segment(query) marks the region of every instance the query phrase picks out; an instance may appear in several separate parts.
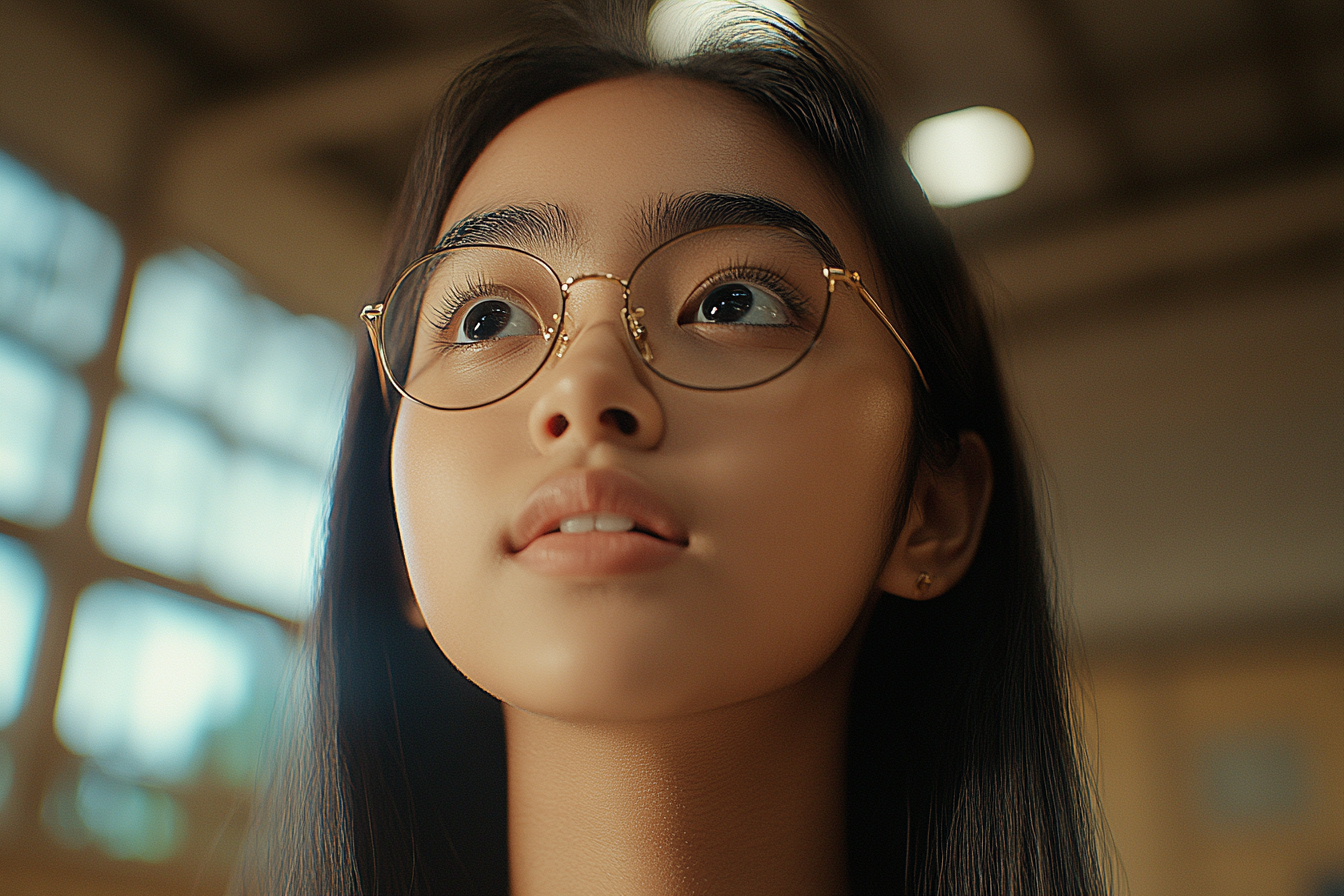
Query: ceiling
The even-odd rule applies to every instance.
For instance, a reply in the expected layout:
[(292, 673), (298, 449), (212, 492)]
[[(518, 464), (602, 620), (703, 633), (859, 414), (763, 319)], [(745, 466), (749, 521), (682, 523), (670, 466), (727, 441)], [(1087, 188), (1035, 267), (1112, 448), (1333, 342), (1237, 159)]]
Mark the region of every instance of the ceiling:
[[(966, 215), (996, 222), (1098, 202), (1135, 199), (1181, 187), (1253, 176), (1268, 168), (1291, 168), (1337, 155), (1344, 128), (1344, 4), (1321, 0), (833, 0), (813, 4), (818, 18), (842, 35), (873, 67), (896, 126), (903, 131), (924, 117), (980, 103), (1005, 108), (1024, 122), (1041, 156), (1037, 176), (1019, 194)], [(449, 48), (472, 48), (498, 40), (530, 4), (518, 0), (431, 2), (424, 0), (112, 0), (79, 4), (137, 40), (174, 71), (190, 104), (209, 105), (369, 63), (376, 64)], [(385, 200), (397, 187), (417, 121), (409, 120), (394, 139), (332, 142), (325, 157), (345, 163), (349, 174)]]
[[(819, 0), (809, 7), (868, 63), (898, 134), (925, 117), (972, 105), (1003, 107), (1022, 122), (1036, 146), (1036, 168), (1017, 193), (943, 213), (980, 275), (1004, 341), (1008, 369), (1043, 467), (1080, 623), (1099, 636), (1224, 618), (1261, 619), (1283, 606), (1344, 614), (1344, 69), (1344, 3), (1327, 0)], [(519, 0), (0, 0), (0, 145), (119, 221), (138, 252), (186, 241), (210, 245), (252, 273), (264, 292), (292, 308), (352, 320), (381, 254), (383, 224), (425, 112), (457, 67), (501, 38), (533, 4)]]

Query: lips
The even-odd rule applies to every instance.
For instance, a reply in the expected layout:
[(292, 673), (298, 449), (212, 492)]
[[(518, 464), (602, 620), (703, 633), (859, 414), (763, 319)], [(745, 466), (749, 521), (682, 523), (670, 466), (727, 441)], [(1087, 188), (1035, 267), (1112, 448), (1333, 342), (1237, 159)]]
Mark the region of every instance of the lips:
[(530, 495), (510, 530), (510, 548), (515, 554), (540, 536), (559, 531), (561, 521), (575, 516), (606, 514), (626, 516), (634, 520), (635, 531), (683, 546), (687, 543), (687, 534), (671, 509), (661, 498), (628, 475), (614, 470), (600, 469), (577, 471), (548, 479)]
[[(508, 532), (508, 550), (517, 560), (539, 572), (566, 575), (612, 574), (643, 571), (663, 566), (681, 553), (688, 543), (688, 534), (667, 502), (628, 474), (609, 469), (573, 471), (545, 481), (529, 496)], [(621, 516), (633, 522), (633, 528), (615, 524)], [(612, 525), (598, 524), (610, 520)]]

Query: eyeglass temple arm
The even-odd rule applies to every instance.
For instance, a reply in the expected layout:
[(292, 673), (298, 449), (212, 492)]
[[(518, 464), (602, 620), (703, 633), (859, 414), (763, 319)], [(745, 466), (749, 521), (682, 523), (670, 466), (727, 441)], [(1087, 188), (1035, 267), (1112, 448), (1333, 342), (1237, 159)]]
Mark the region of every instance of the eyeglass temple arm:
[(384, 310), (384, 305), (379, 303), (366, 305), (362, 310), (360, 316), (366, 326), (377, 365), (379, 369), (378, 379), (385, 408), (390, 413), (391, 405), (387, 389), (387, 380), (386, 365), (380, 343), (379, 328)]
[(827, 267), (823, 270), (829, 285), (829, 290), (833, 292), (836, 280), (843, 280), (853, 285), (867, 305), (901, 346), (911, 362), (926, 392), (931, 391), (927, 380), (915, 355), (887, 315), (862, 283), (859, 272)]

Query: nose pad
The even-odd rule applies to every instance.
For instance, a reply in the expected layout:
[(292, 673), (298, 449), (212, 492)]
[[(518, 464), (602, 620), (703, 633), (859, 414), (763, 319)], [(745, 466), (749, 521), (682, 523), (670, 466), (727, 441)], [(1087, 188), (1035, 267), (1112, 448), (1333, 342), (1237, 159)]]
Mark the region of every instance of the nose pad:
[(563, 357), (568, 347), (571, 332), (573, 325), (572, 319), (566, 312), (562, 321), (558, 315), (553, 315), (552, 318), (559, 330), (559, 334), (556, 338), (556, 345), (554, 349), (554, 359), (558, 360)]
[(651, 364), (653, 360), (653, 355), (648, 340), (648, 332), (641, 320), (646, 311), (642, 306), (632, 309), (625, 307), (621, 312), (623, 320), (632, 340), (638, 349), (644, 361)]

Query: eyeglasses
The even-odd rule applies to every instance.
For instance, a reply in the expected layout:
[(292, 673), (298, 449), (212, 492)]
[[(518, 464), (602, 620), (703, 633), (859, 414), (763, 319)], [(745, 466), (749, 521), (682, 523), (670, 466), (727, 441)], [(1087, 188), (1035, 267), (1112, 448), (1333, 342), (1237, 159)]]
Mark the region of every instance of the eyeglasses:
[(525, 251), (500, 245), (467, 245), (433, 252), (411, 265), (380, 304), (366, 305), (361, 314), (384, 372), (400, 394), (431, 409), (464, 410), (490, 405), (521, 389), (554, 354), (563, 357), (574, 325), (567, 310), (574, 285), (587, 280), (612, 280), (623, 288), (622, 328), (637, 356), (657, 377), (691, 389), (719, 391), (743, 389), (772, 380), (797, 365), (819, 339), (838, 282), (853, 288), (905, 351), (926, 390), (929, 386), (910, 348), (855, 272), (827, 264), (815, 244), (797, 230), (768, 226), (725, 225), (694, 231), (664, 243), (639, 262), (626, 280), (604, 272), (562, 279), (545, 261)]

